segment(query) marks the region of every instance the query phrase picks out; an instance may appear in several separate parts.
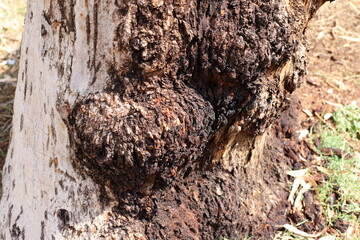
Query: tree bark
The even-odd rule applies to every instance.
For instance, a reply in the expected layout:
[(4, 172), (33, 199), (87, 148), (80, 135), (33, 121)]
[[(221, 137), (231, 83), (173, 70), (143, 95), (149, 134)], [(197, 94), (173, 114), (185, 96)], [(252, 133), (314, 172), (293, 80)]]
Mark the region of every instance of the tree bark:
[(283, 221), (286, 190), (285, 164), (268, 152), (270, 146), (266, 130), (287, 106), (290, 93), (298, 87), (305, 72), (306, 43), (303, 33), (309, 20), (325, 0), (277, 0), (249, 1), (242, 0), (204, 1), (182, 0), (121, 1), (99, 0), (70, 1), (57, 0), (41, 1), (29, 0), (25, 24), (21, 65), (15, 101), (12, 138), (3, 175), (4, 191), (0, 205), (0, 239), (202, 239), (237, 238), (249, 235), (270, 239), (275, 225)]

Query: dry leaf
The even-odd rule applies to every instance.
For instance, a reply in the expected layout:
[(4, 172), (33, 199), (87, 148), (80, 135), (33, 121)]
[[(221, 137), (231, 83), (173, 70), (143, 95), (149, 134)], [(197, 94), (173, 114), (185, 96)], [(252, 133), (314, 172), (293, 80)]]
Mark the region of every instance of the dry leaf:
[(318, 40), (324, 37), (325, 33), (322, 31), (320, 32), (318, 33), (320, 34), (318, 34), (316, 39)]
[(354, 230), (354, 226), (350, 225), (346, 231), (346, 237), (350, 239), (351, 238), (353, 234), (355, 229)]
[(294, 181), (291, 191), (288, 198), (288, 201), (293, 205), (295, 201), (295, 194), (297, 190), (298, 190), (300, 186), (303, 181), (302, 179), (296, 178)]
[(318, 237), (318, 235), (310, 234), (307, 233), (300, 230), (293, 226), (289, 224), (287, 224), (283, 225), (284, 228), (289, 231), (295, 234), (300, 236), (314, 238)]
[(336, 240), (336, 237), (331, 235), (327, 235), (327, 236), (322, 237), (318, 240)]
[(321, 172), (328, 174), (332, 173), (333, 171), (324, 167), (318, 166), (315, 167)]
[(295, 178), (300, 178), (304, 176), (305, 176), (305, 175), (308, 171), (309, 169), (306, 168), (306, 169), (295, 170), (291, 171), (287, 171), (287, 174)]
[(300, 155), (299, 154), (299, 159), (304, 162), (308, 162), (308, 160), (303, 157)]
[(302, 110), (308, 117), (313, 118), (313, 114), (308, 110), (304, 109)]
[(295, 234), (301, 236), (310, 238), (307, 240), (313, 239), (311, 238), (316, 238), (320, 236), (326, 232), (328, 228), (327, 227), (322, 230), (322, 231), (315, 234), (309, 234), (305, 232), (300, 230), (293, 226), (289, 224), (286, 224), (282, 226), (287, 230)]
[(311, 185), (306, 183), (303, 179), (303, 182), (301, 184), (302, 188), (297, 195), (297, 196), (294, 202), (293, 207), (296, 210), (300, 211), (303, 207), (301, 201), (305, 192), (311, 189)]
[[(291, 204), (295, 210), (301, 210), (302, 206), (301, 201), (305, 192), (309, 190), (310, 190), (312, 186), (315, 190), (316, 194), (318, 194), (318, 191), (316, 182), (308, 173), (308, 169), (299, 169), (301, 170), (288, 171), (287, 174), (295, 178), (291, 191), (289, 195), (288, 200)], [(297, 196), (296, 193), (297, 191), (298, 191)]]
[(345, 36), (340, 36), (340, 38), (350, 41), (355, 42), (360, 42), (360, 38), (356, 38)]
[(343, 105), (341, 104), (336, 103), (328, 101), (325, 101), (325, 103), (336, 107), (343, 107)]
[(11, 10), (8, 6), (1, 2), (0, 3), (0, 8), (2, 8), (6, 10)]

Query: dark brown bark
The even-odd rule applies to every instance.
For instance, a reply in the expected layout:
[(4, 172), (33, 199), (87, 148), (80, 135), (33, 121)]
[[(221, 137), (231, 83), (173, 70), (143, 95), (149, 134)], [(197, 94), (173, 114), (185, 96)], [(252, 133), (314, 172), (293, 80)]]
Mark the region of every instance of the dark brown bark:
[[(104, 204), (111, 199), (115, 199), (120, 203), (114, 209), (116, 213), (113, 218), (125, 217), (128, 221), (141, 220), (149, 239), (212, 239), (241, 237), (247, 234), (269, 238), (275, 224), (281, 224), (286, 190), (283, 163), (279, 163), (276, 156), (267, 156), (267, 149), (276, 147), (264, 143), (269, 139), (264, 132), (288, 105), (289, 95), (298, 87), (305, 72), (305, 58), (306, 44), (303, 33), (309, 19), (324, 1), (267, 0), (259, 1), (209, 1), (168, 1), (155, 0), (147, 1), (116, 1), (119, 21), (116, 38), (112, 40), (117, 53), (113, 56), (100, 60), (96, 59), (97, 31), (91, 33), (94, 40), (94, 54), (91, 65), (94, 69), (93, 84), (101, 71), (108, 76), (107, 87), (102, 91), (78, 97), (65, 120), (71, 133), (71, 139), (74, 149), (74, 166), (82, 173), (92, 178), (102, 189)], [(70, 15), (66, 19), (69, 32), (74, 26)], [(97, 5), (107, 4), (99, 1), (94, 10), (94, 15), (102, 8)], [(133, 226), (123, 223), (119, 226), (125, 231)], [(132, 31), (128, 33), (129, 24)]]

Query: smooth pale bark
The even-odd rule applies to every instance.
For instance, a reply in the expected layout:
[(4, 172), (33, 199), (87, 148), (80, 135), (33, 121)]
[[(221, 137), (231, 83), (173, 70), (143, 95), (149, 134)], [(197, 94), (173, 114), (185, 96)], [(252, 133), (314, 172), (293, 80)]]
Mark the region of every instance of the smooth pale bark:
[[(286, 106), (287, 97), (298, 85), (304, 73), (305, 44), (302, 33), (309, 19), (324, 1), (261, 1), (258, 5), (253, 1), (169, 1), (51, 0), (29, 0), (22, 49), (21, 65), (15, 101), (11, 143), (3, 174), (3, 194), (0, 206), (0, 239), (153, 239), (158, 238), (209, 239), (221, 236), (232, 237), (258, 230), (256, 225), (251, 231), (249, 224), (267, 224), (268, 214), (278, 205), (282, 196), (276, 193), (276, 189), (287, 189), (285, 184), (269, 182), (267, 168), (278, 169), (271, 160), (262, 158), (266, 137), (265, 130)], [(247, 32), (238, 26), (242, 21)], [(232, 22), (232, 15), (239, 18)]]
[[(75, 8), (77, 29), (80, 29), (75, 40), (74, 31), (61, 38), (62, 27), (60, 22), (53, 21), (50, 26), (44, 15), (54, 3), (54, 18), (59, 17), (60, 13), (59, 5), (55, 5), (55, 1), (39, 1), (29, 0), (28, 5), (28, 10), (25, 21), (25, 30), (23, 35), (21, 65), (15, 99), (12, 135), (11, 142), (3, 174), (3, 194), (0, 209), (0, 239), (66, 239), (59, 229), (59, 216), (64, 208), (73, 214), (69, 218), (78, 220), (82, 223), (90, 222), (94, 220), (102, 223), (107, 213), (100, 206), (96, 185), (88, 178), (81, 177), (74, 170), (70, 161), (69, 140), (68, 131), (56, 107), (59, 94), (72, 101), (78, 93), (88, 91), (87, 87), (92, 80), (92, 71), (86, 67), (89, 56), (93, 50), (93, 46), (86, 45), (86, 16), (80, 16), (90, 11), (91, 16), (93, 7), (91, 2), (88, 11), (85, 5), (85, 1), (77, 1)], [(106, 20), (107, 24), (103, 26), (104, 30), (99, 37), (106, 40), (107, 32), (111, 32), (113, 20), (110, 14)], [(105, 80), (100, 76), (94, 89), (100, 89), (101, 82)], [(103, 42), (105, 46), (98, 47), (105, 51), (112, 46)], [(61, 64), (65, 70), (62, 77), (58, 71)], [(71, 64), (73, 69), (72, 75), (69, 68)], [(102, 17), (107, 17), (105, 11)]]

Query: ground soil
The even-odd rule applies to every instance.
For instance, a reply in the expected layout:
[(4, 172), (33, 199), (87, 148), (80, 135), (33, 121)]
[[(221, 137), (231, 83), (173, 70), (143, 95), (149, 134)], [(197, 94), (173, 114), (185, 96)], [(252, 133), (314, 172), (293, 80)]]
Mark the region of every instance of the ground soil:
[[(360, 105), (360, 68), (359, 64), (360, 54), (360, 0), (344, 1), (339, 0), (335, 3), (325, 5), (317, 14), (310, 24), (306, 33), (309, 41), (309, 54), (308, 73), (301, 87), (293, 93), (291, 106), (272, 127), (272, 132), (281, 144), (284, 153), (283, 160), (288, 162), (290, 167), (295, 170), (313, 167), (314, 163), (318, 163), (318, 156), (309, 142), (305, 139), (299, 140), (301, 130), (308, 130), (320, 122), (324, 122), (323, 117), (325, 113), (332, 113), (341, 106), (351, 104)], [(304, 208), (299, 211), (294, 211), (289, 205), (287, 217), (289, 222), (298, 223), (305, 219), (310, 220), (298, 228), (306, 232), (320, 232), (326, 228), (325, 216), (318, 201), (315, 191), (307, 191), (304, 196)], [(339, 218), (333, 225), (333, 229), (344, 233), (349, 225)], [(319, 175), (313, 177), (320, 185), (323, 176)], [(289, 184), (294, 180), (289, 176)], [(327, 124), (331, 125), (330, 120)]]
[[(291, 106), (273, 126), (271, 130), (272, 142), (268, 144), (268, 155), (273, 151), (273, 156), (281, 157), (293, 170), (311, 167), (312, 162), (317, 156), (308, 142), (304, 139), (300, 140), (299, 135), (301, 130), (308, 129), (321, 120), (317, 116), (322, 116), (328, 112), (333, 112), (338, 106), (353, 103), (360, 105), (360, 69), (359, 65), (360, 53), (360, 0), (339, 0), (335, 3), (327, 4), (322, 8), (311, 22), (306, 33), (309, 40), (309, 55), (308, 74), (305, 78), (301, 88), (294, 93)], [(292, 211), (290, 205), (285, 202), (273, 214), (274, 222), (280, 223), (278, 211), (282, 214), (287, 211), (287, 219), (291, 222), (299, 222), (304, 216), (311, 221), (301, 226), (301, 230), (308, 232), (318, 232), (324, 229), (326, 223), (321, 213), (321, 208), (316, 199), (316, 192), (309, 191), (304, 195), (306, 208), (299, 212)], [(0, 128), (1, 132), (0, 139), (0, 167), (2, 170), (9, 137), (9, 131), (12, 100), (14, 92), (14, 85), (8, 82), (0, 83)], [(346, 230), (346, 225), (339, 219), (334, 228), (340, 231)], [(6, 61), (9, 56), (0, 56), (0, 60)], [(293, 179), (289, 178), (289, 186)]]
[(335, 108), (333, 103), (345, 105), (353, 103), (360, 105), (360, 90), (359, 92), (360, 81), (360, 0), (341, 0), (334, 3), (328, 4), (320, 10), (310, 24), (307, 31), (307, 37), (309, 41), (309, 54), (308, 74), (303, 85), (296, 93), (299, 97), (304, 109), (322, 112), (330, 112)]

